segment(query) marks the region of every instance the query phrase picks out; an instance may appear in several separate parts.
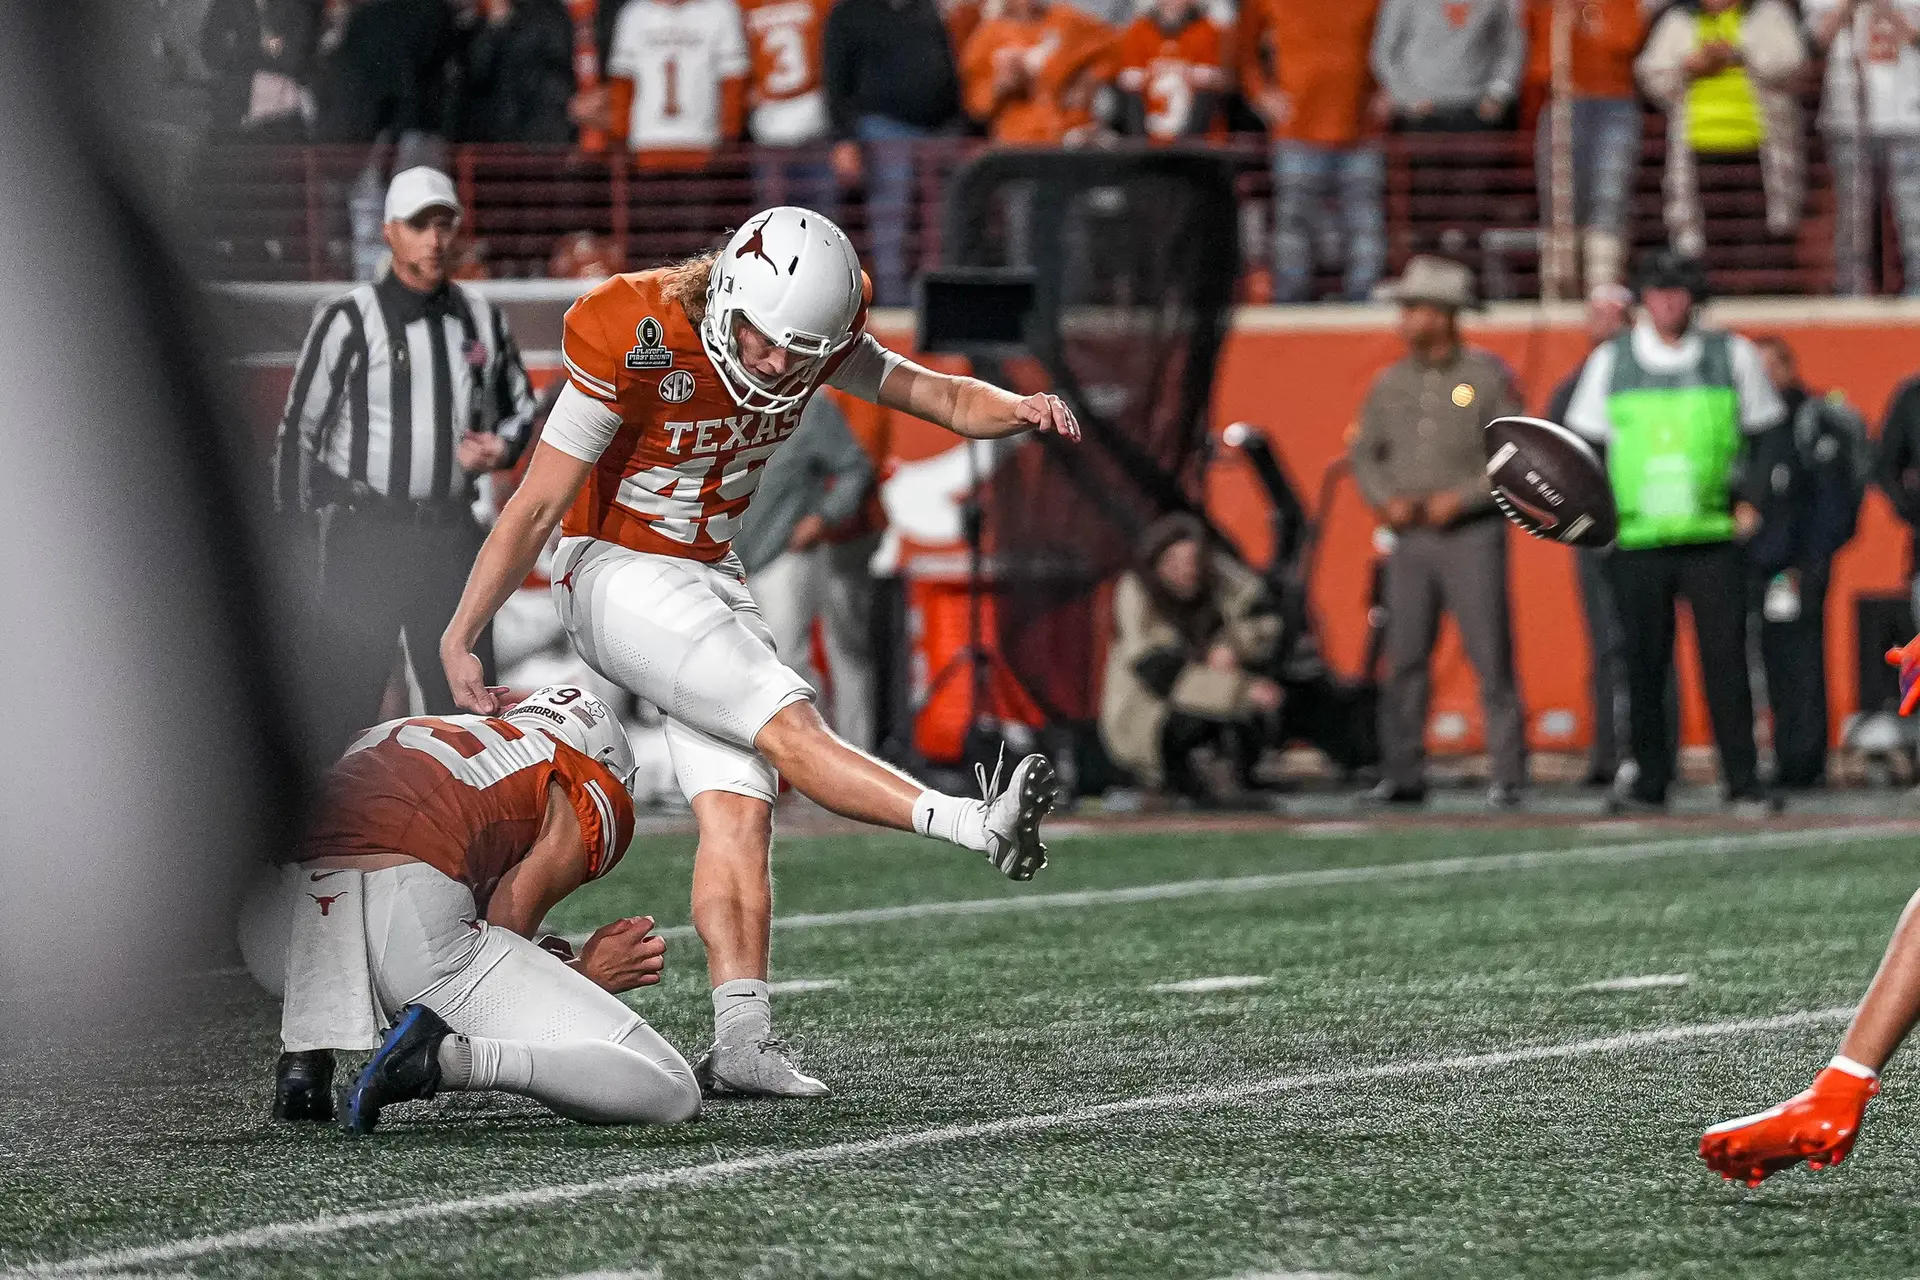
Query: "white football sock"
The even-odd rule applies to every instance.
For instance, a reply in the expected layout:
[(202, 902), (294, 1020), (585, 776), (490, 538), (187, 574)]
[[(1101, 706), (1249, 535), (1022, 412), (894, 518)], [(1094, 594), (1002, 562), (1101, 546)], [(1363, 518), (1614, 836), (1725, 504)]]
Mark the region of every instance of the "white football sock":
[(737, 1044), (766, 1039), (771, 1033), (770, 999), (767, 982), (757, 979), (734, 979), (712, 989), (715, 1033), (715, 1043)]
[(1867, 1066), (1843, 1055), (1836, 1055), (1829, 1064), (1833, 1068), (1837, 1069), (1861, 1079), (1870, 1081), (1878, 1079), (1878, 1072)]
[(985, 825), (987, 806), (985, 801), (952, 796), (932, 790), (922, 792), (914, 804), (913, 817), (915, 831), (919, 834), (948, 841), (979, 852), (985, 852), (988, 846)]
[(526, 1092), (533, 1079), (533, 1046), (523, 1042), (454, 1035), (449, 1035), (441, 1043), (438, 1053), (442, 1076), (441, 1088), (457, 1091), (473, 1091), (497, 1089), (513, 1092)]

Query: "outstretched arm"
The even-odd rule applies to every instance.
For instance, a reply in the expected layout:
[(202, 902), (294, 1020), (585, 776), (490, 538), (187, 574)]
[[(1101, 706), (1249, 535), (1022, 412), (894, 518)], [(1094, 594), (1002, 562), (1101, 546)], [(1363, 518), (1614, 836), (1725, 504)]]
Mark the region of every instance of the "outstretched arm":
[(1081, 429), (1071, 409), (1057, 396), (1045, 393), (1022, 397), (975, 378), (937, 373), (905, 360), (893, 366), (880, 384), (877, 402), (884, 407), (901, 410), (971, 439), (996, 439), (1031, 431), (1053, 432), (1077, 443)]
[(477, 557), (458, 606), (440, 641), (440, 656), (456, 704), (470, 711), (488, 715), (497, 713), (500, 699), (486, 686), (482, 665), (472, 649), (489, 621), (533, 569), (546, 542), (587, 481), (594, 464), (564, 452), (543, 440), (537, 448), (523, 480), (487, 537)]

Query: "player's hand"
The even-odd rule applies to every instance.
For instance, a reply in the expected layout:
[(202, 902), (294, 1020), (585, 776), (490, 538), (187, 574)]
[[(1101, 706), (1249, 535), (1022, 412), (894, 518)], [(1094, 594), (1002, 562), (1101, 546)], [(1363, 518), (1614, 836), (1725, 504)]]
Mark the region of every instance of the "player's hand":
[(1032, 429), (1042, 432), (1053, 432), (1076, 444), (1081, 438), (1081, 430), (1073, 411), (1060, 397), (1045, 392), (1021, 399), (1015, 407), (1015, 419), (1018, 423), (1031, 425)]
[(1733, 512), (1735, 524), (1734, 536), (1737, 541), (1748, 541), (1758, 533), (1762, 524), (1762, 518), (1758, 509), (1749, 503), (1742, 502), (1736, 504)]
[(479, 474), (500, 469), (507, 455), (507, 443), (496, 433), (467, 431), (456, 447), (456, 459), (463, 470), (469, 474)]
[(580, 950), (577, 966), (582, 973), (604, 989), (616, 995), (638, 987), (659, 983), (664, 966), (665, 940), (652, 935), (654, 920), (648, 915), (617, 920), (597, 929)]
[(1888, 650), (1885, 655), (1886, 663), (1899, 669), (1898, 677), (1901, 694), (1900, 715), (1911, 715), (1920, 703), (1920, 637), (1916, 637), (1904, 646)]
[(495, 687), (487, 685), (482, 664), (476, 654), (461, 648), (450, 648), (443, 643), (441, 657), (449, 688), (457, 705), (467, 711), (482, 715), (496, 715), (501, 709), (501, 701)]

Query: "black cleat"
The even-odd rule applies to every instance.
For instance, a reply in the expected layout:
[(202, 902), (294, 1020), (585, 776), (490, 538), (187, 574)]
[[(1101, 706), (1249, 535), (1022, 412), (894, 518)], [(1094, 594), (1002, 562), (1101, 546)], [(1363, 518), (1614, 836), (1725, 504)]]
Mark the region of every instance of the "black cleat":
[(272, 1114), (276, 1121), (330, 1123), (335, 1116), (332, 1086), (335, 1063), (334, 1053), (329, 1048), (309, 1051), (283, 1053), (278, 1060)]
[(348, 1095), (345, 1114), (339, 1119), (343, 1131), (364, 1135), (376, 1128), (383, 1107), (396, 1102), (431, 1099), (440, 1087), (441, 1075), (437, 1052), (440, 1044), (452, 1031), (438, 1015), (423, 1005), (409, 1005), (402, 1010), (400, 1016), (358, 1077)]

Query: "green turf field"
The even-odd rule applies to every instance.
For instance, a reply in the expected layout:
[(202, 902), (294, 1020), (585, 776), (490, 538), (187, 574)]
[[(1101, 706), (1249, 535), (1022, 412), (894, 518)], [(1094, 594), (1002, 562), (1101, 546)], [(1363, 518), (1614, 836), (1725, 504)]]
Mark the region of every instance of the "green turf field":
[[(1711, 1178), (1691, 1152), (1702, 1125), (1777, 1101), (1821, 1065), (1920, 872), (1913, 826), (1839, 833), (1413, 829), (1334, 835), (1096, 835), (1056, 841), (1053, 865), (1029, 887), (1011, 886), (976, 859), (920, 841), (882, 837), (788, 839), (779, 848), (775, 979), (839, 984), (775, 997), (777, 1023), (836, 1096), (822, 1103), (728, 1103), (679, 1130), (585, 1129), (515, 1099), (471, 1095), (398, 1110), (372, 1141), (277, 1126), (265, 1119), (278, 1013), (233, 974), (156, 986), (155, 1005), (179, 1004), (178, 1030), (162, 1048), (133, 1056), (84, 1041), (0, 1044), (0, 1272), (165, 1276), (706, 1276), (885, 1275), (1213, 1277), (1305, 1273), (1375, 1276), (1913, 1275), (1920, 1262), (1920, 1091), (1896, 1072), (1852, 1160), (1831, 1174), (1794, 1173), (1753, 1192)], [(564, 907), (564, 930), (640, 910), (684, 922), (691, 842), (645, 839), (611, 877)], [(668, 981), (635, 1001), (691, 1058), (708, 1024), (699, 944), (675, 935)], [(1236, 977), (1259, 985), (1156, 991), (1155, 985)], [(1595, 990), (1589, 984), (1652, 975), (1669, 984)]]

